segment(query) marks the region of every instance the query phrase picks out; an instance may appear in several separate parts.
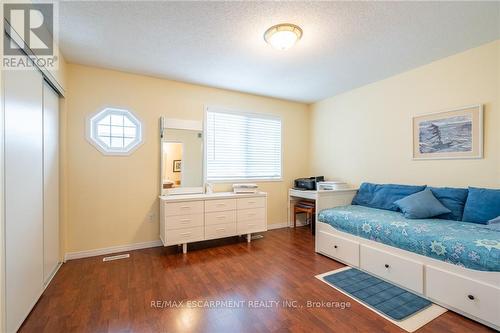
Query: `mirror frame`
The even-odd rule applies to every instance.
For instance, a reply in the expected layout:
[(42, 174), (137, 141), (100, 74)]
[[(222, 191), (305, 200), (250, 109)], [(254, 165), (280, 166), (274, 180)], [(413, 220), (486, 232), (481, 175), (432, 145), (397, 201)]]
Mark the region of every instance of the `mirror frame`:
[[(163, 152), (162, 147), (164, 142), (168, 142), (164, 138), (164, 134), (166, 130), (171, 129), (180, 129), (185, 130), (200, 131), (204, 136), (204, 129), (202, 121), (178, 119), (174, 118), (167, 118), (163, 116), (160, 119), (160, 191), (161, 195), (199, 194), (204, 192), (204, 184), (199, 187), (183, 187), (168, 189), (164, 189), (163, 186), (162, 171), (164, 167)], [(205, 147), (204, 140), (202, 140), (202, 157), (204, 160), (205, 152), (204, 154)], [(202, 174), (202, 182), (205, 178), (205, 171), (203, 167)]]

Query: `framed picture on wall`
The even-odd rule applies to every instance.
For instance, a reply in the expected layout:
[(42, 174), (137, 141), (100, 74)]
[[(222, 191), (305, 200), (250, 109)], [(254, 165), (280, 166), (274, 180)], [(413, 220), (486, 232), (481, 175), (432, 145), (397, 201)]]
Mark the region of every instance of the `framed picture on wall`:
[(479, 104), (435, 113), (414, 116), (412, 120), (413, 146), (413, 159), (460, 159), (483, 158), (483, 105)]
[(181, 172), (181, 160), (173, 160), (173, 172)]

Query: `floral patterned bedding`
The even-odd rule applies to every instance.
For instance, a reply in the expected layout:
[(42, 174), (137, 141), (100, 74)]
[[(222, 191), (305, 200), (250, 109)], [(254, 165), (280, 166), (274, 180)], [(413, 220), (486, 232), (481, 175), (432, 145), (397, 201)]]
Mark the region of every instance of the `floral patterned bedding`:
[(500, 229), (494, 229), (489, 226), (480, 224), (440, 219), (405, 219), (401, 213), (397, 212), (372, 208), (356, 205), (352, 205), (323, 210), (319, 213), (319, 221), (329, 224), (336, 229), (348, 233), (436, 259), (471, 269), (483, 271), (500, 271)]

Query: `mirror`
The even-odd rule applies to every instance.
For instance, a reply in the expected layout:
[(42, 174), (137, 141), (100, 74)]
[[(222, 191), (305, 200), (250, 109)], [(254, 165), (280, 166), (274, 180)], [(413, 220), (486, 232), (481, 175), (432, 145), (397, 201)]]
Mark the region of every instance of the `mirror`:
[[(200, 126), (190, 126), (190, 129), (165, 127), (162, 131), (161, 150), (161, 194), (199, 193), (203, 193), (203, 137), (200, 123)], [(200, 127), (200, 129), (195, 128)]]

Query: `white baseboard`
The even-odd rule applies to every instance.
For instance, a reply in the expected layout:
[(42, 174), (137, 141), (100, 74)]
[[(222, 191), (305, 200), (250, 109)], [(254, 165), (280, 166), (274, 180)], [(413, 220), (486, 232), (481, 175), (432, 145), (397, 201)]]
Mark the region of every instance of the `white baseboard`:
[[(69, 252), (65, 254), (64, 258), (64, 262), (71, 260), (90, 257), (104, 255), (121, 252), (141, 249), (162, 246), (161, 240), (154, 241), (137, 243), (127, 245), (123, 245), (104, 248), (83, 251), (73, 252)], [(285, 222), (286, 223), (278, 223), (268, 224), (267, 229), (271, 230), (289, 227), (289, 224)], [(297, 226), (301, 226), (301, 223), (297, 223)]]
[[(267, 225), (267, 229), (270, 230), (284, 228), (290, 227), (291, 229), (293, 226), (293, 224), (289, 225), (291, 224), (285, 222), (283, 223), (277, 223), (269, 224)], [(301, 222), (297, 221), (297, 222), (296, 226), (299, 227), (308, 225), (308, 224)]]
[(126, 245), (116, 246), (85, 251), (71, 252), (66, 253), (64, 257), (64, 261), (70, 260), (90, 257), (103, 255), (121, 252), (141, 249), (162, 246), (162, 242), (159, 240), (151, 241), (147, 242), (137, 243)]
[(284, 228), (288, 227), (288, 223), (284, 222), (286, 223), (278, 223), (268, 224), (267, 226), (267, 230), (270, 230)]

